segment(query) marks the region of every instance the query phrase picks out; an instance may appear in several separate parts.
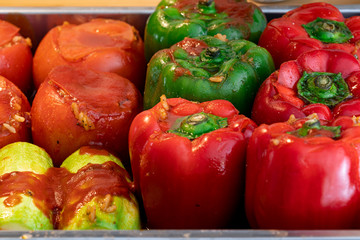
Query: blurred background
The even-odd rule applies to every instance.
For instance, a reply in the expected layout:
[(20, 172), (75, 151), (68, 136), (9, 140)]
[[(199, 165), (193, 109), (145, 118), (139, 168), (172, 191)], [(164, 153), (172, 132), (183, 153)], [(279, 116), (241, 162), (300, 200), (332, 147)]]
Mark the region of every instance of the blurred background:
[[(41, 7), (39, 6), (48, 7), (75, 6), (101, 6), (105, 7), (110, 6), (139, 7), (143, 6), (147, 7), (156, 6), (160, 0), (74, 0), (30, 0), (0, 0), (0, 6), (7, 7), (21, 6), (32, 7)], [(258, 5), (300, 5), (306, 3), (315, 2), (319, 1), (307, 0), (281, 0), (283, 1), (276, 0), (271, 3), (264, 3), (270, 0), (259, 0), (255, 1)], [(337, 5), (352, 4), (360, 4), (360, 0), (327, 0), (323, 1), (326, 2)]]

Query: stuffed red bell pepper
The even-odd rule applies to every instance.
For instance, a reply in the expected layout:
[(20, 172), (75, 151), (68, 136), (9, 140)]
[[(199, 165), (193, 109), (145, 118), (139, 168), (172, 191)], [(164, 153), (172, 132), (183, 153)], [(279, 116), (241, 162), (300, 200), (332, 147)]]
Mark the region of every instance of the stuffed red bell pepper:
[(281, 18), (273, 19), (266, 27), (259, 40), (259, 45), (267, 49), (273, 57), (276, 67), (279, 67), (282, 62), (295, 59), (301, 54), (309, 50), (322, 49), (342, 49), (360, 58), (360, 51), (359, 47), (360, 41), (360, 16), (355, 16), (345, 19), (339, 9), (332, 5), (324, 2), (305, 4), (284, 14)]
[(256, 95), (252, 111), (252, 118), (257, 124), (287, 121), (291, 114), (298, 118), (302, 118), (313, 113), (317, 113), (320, 119), (329, 120), (336, 117), (344, 115), (349, 116), (356, 116), (360, 115), (360, 65), (356, 58), (350, 54), (340, 50), (314, 50), (303, 54), (295, 60), (289, 61), (282, 64), (279, 70), (270, 75), (270, 77), (264, 81)]
[(132, 123), (129, 138), (129, 144), (134, 181), (141, 193), (149, 228), (199, 228), (224, 228), (243, 207), (244, 164), (247, 141), (256, 126), (254, 122), (245, 116), (239, 114), (235, 107), (229, 102), (225, 100), (216, 100), (200, 103), (196, 103), (180, 98), (167, 99), (162, 95), (162, 100), (154, 107), (139, 114)]
[(347, 129), (315, 119), (304, 119), (267, 125), (263, 124), (256, 129), (249, 141), (247, 153), (245, 200), (247, 217), (252, 228), (275, 229), (348, 229), (359, 227), (358, 215), (359, 209), (359, 196), (360, 170), (359, 161), (360, 127), (347, 125)]

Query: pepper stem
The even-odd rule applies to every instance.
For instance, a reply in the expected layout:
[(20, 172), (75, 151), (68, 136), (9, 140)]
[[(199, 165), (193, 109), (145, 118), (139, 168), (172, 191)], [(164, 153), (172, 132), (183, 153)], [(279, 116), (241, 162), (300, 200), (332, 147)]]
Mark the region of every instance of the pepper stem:
[(303, 76), (302, 76), (297, 85), (298, 92), (299, 96), (310, 103), (319, 103), (324, 104), (330, 107), (333, 107), (344, 100), (352, 96), (352, 95), (346, 83), (342, 77), (341, 73), (335, 74), (336, 73), (318, 72), (314, 72), (310, 73), (304, 72)]
[(198, 8), (201, 13), (206, 14), (215, 14), (216, 12), (215, 4), (214, 0), (199, 0), (198, 4)]
[(299, 137), (304, 137), (311, 136), (320, 137), (325, 136), (330, 137), (334, 139), (339, 138), (341, 135), (341, 126), (327, 126), (321, 125), (320, 121), (317, 119), (310, 119), (304, 123), (302, 127), (296, 130), (291, 132), (286, 132), (289, 134)]
[(344, 43), (353, 38), (353, 36), (350, 30), (345, 24), (344, 22), (340, 22), (332, 20), (320, 18), (317, 18), (317, 19), (305, 25), (302, 25), (311, 38), (314, 38), (319, 40), (325, 43)]
[(191, 140), (197, 138), (206, 133), (213, 131), (217, 129), (227, 127), (227, 119), (213, 115), (208, 113), (201, 112), (192, 115), (177, 119), (173, 125), (168, 132), (176, 134), (180, 136), (185, 137)]

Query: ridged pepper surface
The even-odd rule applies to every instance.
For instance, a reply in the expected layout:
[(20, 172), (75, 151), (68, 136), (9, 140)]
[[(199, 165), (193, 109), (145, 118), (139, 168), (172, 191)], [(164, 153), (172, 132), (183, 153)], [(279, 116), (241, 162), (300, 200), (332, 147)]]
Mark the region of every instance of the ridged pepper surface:
[(204, 36), (196, 38), (187, 38), (168, 49), (162, 50), (156, 53), (148, 65), (144, 97), (144, 105), (145, 109), (149, 109), (159, 102), (159, 97), (163, 94), (170, 98), (181, 97), (189, 100), (201, 102), (218, 99), (224, 99), (230, 101), (242, 114), (249, 115), (254, 98), (259, 87), (264, 80), (274, 71), (274, 67), (272, 59), (270, 55), (266, 50), (247, 40), (232, 40), (228, 41), (223, 35), (218, 35), (214, 37), (210, 36)]
[(343, 16), (339, 9), (330, 4), (322, 2), (305, 4), (284, 14), (281, 18), (276, 18), (269, 22), (259, 40), (259, 45), (267, 49), (272, 55), (277, 69), (283, 62), (295, 59), (301, 54), (310, 50), (321, 49), (340, 49), (352, 54), (360, 60), (360, 16), (354, 16), (347, 19)]
[(162, 0), (158, 5), (154, 12), (150, 16), (147, 22), (145, 30), (145, 57), (149, 60), (154, 53), (161, 49), (167, 48), (187, 37), (194, 37), (208, 35), (214, 36), (218, 33), (226, 35), (228, 39), (247, 39), (254, 42), (257, 42), (266, 25), (267, 21), (265, 16), (259, 7), (252, 3), (250, 3), (245, 0)]
[(325, 120), (330, 120), (339, 116), (360, 116), (360, 65), (356, 58), (350, 54), (340, 50), (314, 50), (303, 54), (296, 59), (283, 63), (278, 71), (276, 71), (272, 74), (264, 81), (256, 95), (252, 111), (252, 118), (257, 124), (266, 123), (268, 124), (278, 122), (287, 121), (292, 114), (297, 118), (302, 118), (316, 112), (319, 118)]
[(245, 198), (247, 217), (252, 228), (269, 229), (350, 229), (359, 227), (358, 217), (360, 194), (359, 190), (360, 176), (359, 156), (360, 130), (358, 118), (343, 116), (332, 123), (326, 122), (314, 118), (303, 119), (286, 122), (276, 123), (270, 125), (262, 124), (254, 132), (248, 143), (247, 154)]
[(217, 100), (200, 103), (191, 102), (181, 98), (166, 99), (162, 96), (162, 101), (153, 108), (142, 112), (134, 120), (131, 126), (129, 138), (129, 144), (134, 181), (136, 186), (142, 197), (149, 228), (184, 229), (222, 228), (229, 227), (235, 217), (242, 217), (239, 213), (243, 208), (243, 199), (245, 151), (248, 139), (256, 126), (254, 122), (243, 115), (239, 115), (234, 106), (226, 100)]

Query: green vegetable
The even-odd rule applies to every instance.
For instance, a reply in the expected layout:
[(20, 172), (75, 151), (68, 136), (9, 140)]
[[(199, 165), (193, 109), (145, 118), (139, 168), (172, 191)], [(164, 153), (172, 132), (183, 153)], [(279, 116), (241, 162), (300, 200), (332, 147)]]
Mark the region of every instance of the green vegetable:
[(153, 54), (162, 49), (167, 48), (187, 37), (195, 37), (209, 35), (213, 36), (219, 33), (227, 36), (229, 40), (238, 39), (246, 39), (255, 42), (257, 42), (267, 23), (265, 16), (259, 7), (244, 0), (174, 0), (162, 0), (158, 5), (153, 14), (151, 14), (147, 22), (145, 30), (145, 55), (148, 61)]
[(246, 40), (233, 40), (229, 41), (210, 36), (204, 36), (195, 38), (187, 38), (168, 49), (161, 50), (154, 55), (148, 65), (145, 87), (144, 100), (144, 108), (149, 109), (158, 103), (161, 95), (165, 94), (167, 98), (181, 97), (189, 100), (201, 102), (218, 99), (224, 99), (230, 101), (242, 114), (249, 115), (251, 110), (254, 98), (262, 82), (275, 70), (272, 58), (266, 49), (260, 47), (253, 43)]
[[(6, 146), (0, 149), (0, 180), (0, 229), (5, 230), (48, 230), (53, 229), (52, 221), (51, 217), (52, 209), (49, 208), (44, 199), (39, 199), (39, 193), (44, 189), (36, 189), (43, 186), (35, 183), (47, 185), (44, 175), (48, 169), (52, 167), (52, 161), (48, 154), (41, 148), (29, 143), (23, 142), (17, 142)], [(35, 184), (27, 184), (34, 182)], [(20, 181), (20, 176), (23, 176)]]
[[(59, 228), (65, 230), (105, 229), (110, 230), (117, 230), (124, 229), (128, 230), (141, 228), (139, 208), (138, 204), (129, 186), (132, 184), (120, 160), (103, 150), (99, 151), (98, 150), (84, 151), (84, 147), (67, 158), (60, 167), (67, 169), (71, 174), (79, 173), (85, 176), (73, 189), (68, 189), (63, 209), (60, 215), (60, 221)], [(88, 196), (81, 201), (77, 201), (79, 191), (82, 191), (81, 197), (85, 195)], [(98, 171), (102, 171), (107, 170), (102, 174), (96, 175)], [(122, 194), (117, 194), (119, 189), (125, 192)], [(111, 180), (115, 177), (121, 181)], [(75, 207), (76, 213), (71, 212)], [(77, 177), (73, 178), (76, 179), (71, 181), (76, 182)]]

